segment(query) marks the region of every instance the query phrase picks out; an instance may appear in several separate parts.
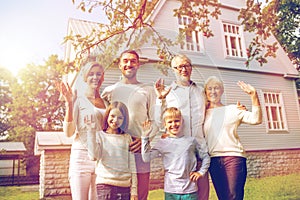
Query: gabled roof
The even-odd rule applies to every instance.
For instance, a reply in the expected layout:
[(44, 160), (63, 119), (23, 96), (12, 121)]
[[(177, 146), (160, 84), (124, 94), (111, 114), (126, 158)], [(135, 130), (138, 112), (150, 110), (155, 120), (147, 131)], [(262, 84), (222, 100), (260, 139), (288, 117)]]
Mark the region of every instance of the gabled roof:
[(68, 24), (68, 34), (72, 33), (72, 35), (80, 35), (85, 36), (90, 35), (93, 30), (100, 30), (99, 25), (99, 23), (85, 20), (70, 18)]
[(35, 147), (34, 149), (35, 155), (40, 155), (43, 150), (51, 150), (66, 149), (70, 149), (72, 144), (73, 138), (74, 137), (68, 137), (62, 132), (36, 132), (35, 143)]

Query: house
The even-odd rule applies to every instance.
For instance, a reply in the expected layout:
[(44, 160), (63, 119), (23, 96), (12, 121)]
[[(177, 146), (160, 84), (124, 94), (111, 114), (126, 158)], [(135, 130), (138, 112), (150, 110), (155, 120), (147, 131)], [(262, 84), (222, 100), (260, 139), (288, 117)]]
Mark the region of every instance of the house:
[[(245, 7), (245, 0), (220, 0), (222, 13), (218, 20), (211, 20), (211, 28), (216, 36), (208, 39), (204, 37), (198, 32), (193, 31), (191, 37), (186, 37), (185, 44), (171, 47), (171, 51), (187, 55), (193, 62), (193, 72), (192, 79), (199, 84), (203, 84), (205, 79), (212, 75), (220, 77), (224, 81), (225, 93), (222, 100), (226, 104), (236, 104), (237, 99), (251, 110), (251, 102), (249, 97), (241, 91), (235, 82), (242, 80), (251, 84), (257, 89), (263, 111), (263, 123), (255, 126), (243, 125), (238, 129), (240, 138), (246, 149), (248, 157), (247, 163), (248, 167), (248, 177), (260, 177), (296, 173), (300, 173), (300, 122), (299, 99), (299, 91), (297, 92), (295, 81), (300, 78), (299, 73), (295, 68), (284, 51), (280, 46), (277, 52), (277, 57), (268, 59), (268, 63), (261, 67), (257, 62), (251, 62), (249, 68), (245, 67), (246, 55), (246, 49), (253, 37), (253, 33), (244, 32), (238, 17), (240, 8)], [(154, 24), (154, 28), (166, 37), (173, 39), (183, 24), (189, 20), (184, 16), (176, 19), (173, 15), (173, 10), (181, 5), (178, 0), (159, 0), (149, 18)], [(153, 66), (160, 60), (156, 54), (157, 49), (149, 44), (139, 47), (139, 52), (142, 59), (142, 66), (138, 73), (138, 79), (143, 82), (152, 83), (159, 77), (164, 78), (167, 85), (175, 78), (171, 72), (166, 76)], [(96, 23), (75, 19), (70, 19), (68, 31), (76, 34), (87, 35), (91, 29), (98, 27)], [(105, 80), (102, 88), (112, 84), (119, 80), (120, 73), (118, 68), (108, 68), (105, 72)], [(73, 60), (75, 52), (70, 43), (67, 45), (66, 60)], [(68, 77), (68, 81), (75, 87), (80, 87), (76, 74)], [(159, 165), (154, 165), (154, 169), (159, 179)], [(274, 36), (269, 40), (275, 40)]]

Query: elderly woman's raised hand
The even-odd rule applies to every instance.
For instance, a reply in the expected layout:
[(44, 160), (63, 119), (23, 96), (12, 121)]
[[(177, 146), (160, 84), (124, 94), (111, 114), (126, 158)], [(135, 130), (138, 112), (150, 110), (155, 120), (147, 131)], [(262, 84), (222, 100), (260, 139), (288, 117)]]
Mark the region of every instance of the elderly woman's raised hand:
[(243, 91), (250, 95), (251, 96), (256, 95), (256, 90), (253, 86), (242, 81), (238, 81), (238, 83), (237, 83)]

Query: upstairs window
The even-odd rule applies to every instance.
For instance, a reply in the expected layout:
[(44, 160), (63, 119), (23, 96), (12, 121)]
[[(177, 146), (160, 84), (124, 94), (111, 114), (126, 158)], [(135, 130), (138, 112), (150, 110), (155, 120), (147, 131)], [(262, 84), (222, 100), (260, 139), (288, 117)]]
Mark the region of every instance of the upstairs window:
[(234, 57), (245, 58), (246, 56), (245, 46), (242, 34), (242, 30), (243, 30), (241, 26), (227, 23), (223, 23), (223, 30), (225, 43), (226, 53), (227, 56)]
[(179, 30), (182, 33), (184, 33), (185, 37), (184, 41), (180, 46), (181, 50), (186, 51), (198, 52), (202, 52), (204, 51), (203, 44), (203, 40), (201, 32), (200, 32), (196, 30), (183, 32), (186, 26), (191, 23), (192, 19), (192, 18), (185, 16), (183, 16), (178, 18)]
[(263, 92), (267, 121), (267, 127), (268, 131), (287, 131), (287, 124), (285, 112), (282, 95), (280, 92)]

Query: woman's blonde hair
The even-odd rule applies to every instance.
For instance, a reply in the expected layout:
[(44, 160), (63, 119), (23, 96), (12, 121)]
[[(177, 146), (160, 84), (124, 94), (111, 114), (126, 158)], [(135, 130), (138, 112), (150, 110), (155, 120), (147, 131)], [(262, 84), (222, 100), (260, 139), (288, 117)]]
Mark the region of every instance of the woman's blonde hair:
[(206, 89), (208, 84), (213, 81), (219, 85), (223, 92), (224, 90), (224, 85), (222, 80), (215, 76), (211, 76), (209, 77), (205, 80), (204, 87), (204, 92)]
[(94, 61), (90, 62), (89, 62), (84, 65), (82, 69), (83, 79), (85, 83), (87, 80), (88, 73), (89, 73), (92, 67), (100, 67), (104, 72), (104, 68), (100, 63)]

